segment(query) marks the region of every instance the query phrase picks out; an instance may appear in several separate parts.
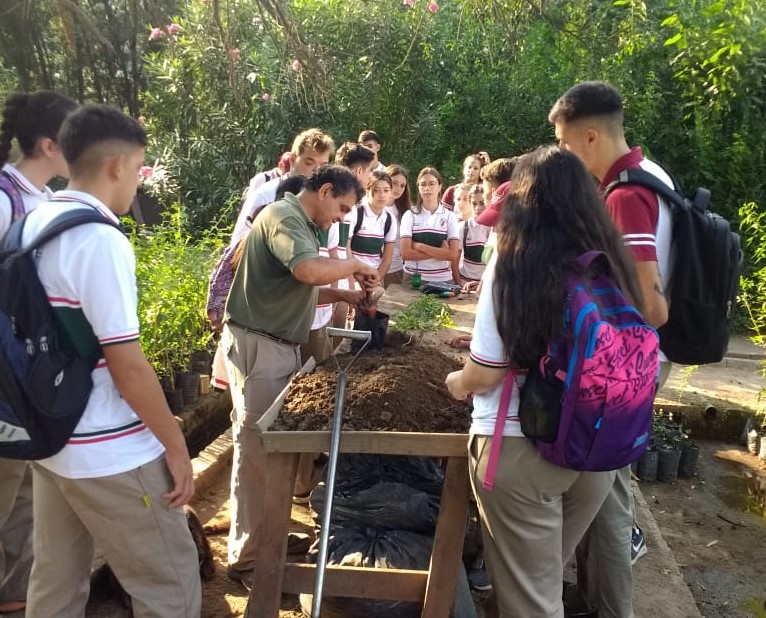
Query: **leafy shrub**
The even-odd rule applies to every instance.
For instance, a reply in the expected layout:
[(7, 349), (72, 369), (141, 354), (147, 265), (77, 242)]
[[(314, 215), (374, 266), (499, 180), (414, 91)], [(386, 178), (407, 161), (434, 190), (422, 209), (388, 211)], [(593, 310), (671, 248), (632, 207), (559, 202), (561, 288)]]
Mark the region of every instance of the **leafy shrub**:
[(130, 238), (136, 254), (137, 263), (138, 307), (142, 349), (158, 375), (173, 378), (176, 371), (187, 369), (192, 352), (207, 348), (211, 339), (205, 308), (208, 275), (223, 246), (223, 241), (210, 233), (194, 241), (185, 230), (183, 209), (176, 204), (165, 216), (162, 224), (150, 229), (131, 225)]

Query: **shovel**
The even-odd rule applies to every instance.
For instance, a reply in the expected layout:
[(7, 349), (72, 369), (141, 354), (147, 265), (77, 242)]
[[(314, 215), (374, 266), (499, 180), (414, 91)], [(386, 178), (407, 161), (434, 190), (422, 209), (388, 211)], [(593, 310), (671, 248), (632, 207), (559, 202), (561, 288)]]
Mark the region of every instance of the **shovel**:
[(331, 338), (346, 338), (363, 342), (356, 353), (345, 367), (341, 368), (336, 354), (332, 354), (339, 372), (336, 389), (332, 431), (327, 473), (325, 502), (322, 515), (318, 554), (317, 558), (315, 583), (312, 604), (311, 618), (320, 618), (324, 579), (326, 567), (333, 503), (335, 481), (341, 431), (347, 377), (346, 372), (371, 340), (372, 334), (368, 331), (347, 330), (329, 327), (326, 335)]

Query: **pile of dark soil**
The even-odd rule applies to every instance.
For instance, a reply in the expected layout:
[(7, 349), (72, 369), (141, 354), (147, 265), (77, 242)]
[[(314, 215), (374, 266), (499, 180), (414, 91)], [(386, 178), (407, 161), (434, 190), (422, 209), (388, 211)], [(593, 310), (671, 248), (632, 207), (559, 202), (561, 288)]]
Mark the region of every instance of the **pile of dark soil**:
[[(397, 343), (378, 353), (364, 354), (357, 359), (348, 371), (343, 428), (347, 430), (368, 431), (391, 431), (435, 433), (466, 433), (470, 424), (471, 407), (468, 403), (453, 400), (444, 385), (445, 375), (462, 367), (460, 363), (435, 349), (415, 344), (403, 346)], [(338, 370), (332, 357), (310, 374), (297, 377), (294, 381), (283, 408), (271, 429), (276, 430), (318, 431), (330, 429), (334, 407)], [(351, 358), (345, 355), (339, 359), (342, 368)]]

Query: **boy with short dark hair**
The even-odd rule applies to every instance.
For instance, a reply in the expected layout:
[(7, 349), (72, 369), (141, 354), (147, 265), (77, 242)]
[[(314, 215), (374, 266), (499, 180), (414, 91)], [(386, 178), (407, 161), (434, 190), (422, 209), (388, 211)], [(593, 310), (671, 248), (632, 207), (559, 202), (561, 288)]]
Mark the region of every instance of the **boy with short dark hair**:
[[(84, 616), (94, 547), (98, 546), (125, 590), (132, 596), (134, 616), (195, 617), (201, 612), (201, 592), (197, 553), (181, 507), (191, 499), (194, 490), (191, 464), (183, 435), (167, 405), (155, 373), (143, 355), (139, 339), (134, 255), (128, 239), (114, 226), (91, 223), (68, 230), (39, 249), (38, 273), (64, 335), (81, 350), (100, 349), (102, 357), (93, 370), (93, 389), (83, 415), (66, 447), (56, 455), (34, 463), (34, 562), (28, 595), (27, 616)], [(64, 123), (57, 139), (70, 169), (70, 184), (29, 215), (24, 227), (23, 244), (27, 245), (61, 212), (80, 209), (95, 211), (114, 224), (128, 211), (136, 193), (139, 170), (143, 163), (146, 135), (140, 124), (116, 109), (101, 105), (89, 105), (76, 110)]]
[(480, 175), (483, 185), (483, 197), (484, 203), (488, 205), (492, 200), (493, 193), (502, 183), (509, 182), (515, 166), (518, 157), (502, 158), (493, 161), (481, 168)]
[(361, 131), (357, 141), (374, 152), (375, 156), (373, 168), (373, 171), (385, 171), (385, 166), (379, 159), (379, 153), (382, 147), (382, 144), (379, 136), (374, 130), (366, 129)]

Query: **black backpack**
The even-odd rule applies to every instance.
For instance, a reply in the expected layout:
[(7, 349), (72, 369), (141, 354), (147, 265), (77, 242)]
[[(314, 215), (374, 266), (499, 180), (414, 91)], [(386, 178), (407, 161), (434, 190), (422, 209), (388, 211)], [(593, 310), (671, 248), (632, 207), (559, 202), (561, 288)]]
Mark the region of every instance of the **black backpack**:
[(654, 175), (642, 169), (624, 170), (606, 189), (605, 195), (620, 185), (638, 185), (648, 188), (666, 201), (670, 208), (672, 225), (671, 240), (674, 257), (669, 281), (664, 283), (669, 295), (669, 319), (660, 329), (660, 347), (671, 362), (687, 365), (697, 365), (718, 362), (722, 359), (727, 349), (743, 259), (739, 235), (731, 231), (729, 222), (709, 210), (711, 191), (700, 187), (692, 200), (685, 198), (676, 180), (672, 189)]
[(89, 208), (67, 211), (53, 219), (28, 247), (21, 249), (21, 238), (27, 215), (14, 223), (5, 237), (0, 255), (0, 457), (15, 459), (40, 459), (52, 456), (63, 448), (71, 436), (84, 411), (92, 389), (91, 373), (100, 356), (99, 348), (88, 358), (64, 347), (61, 340), (55, 316), (37, 272), (33, 256), (34, 251), (64, 231), (86, 223), (104, 223), (118, 227), (99, 213)]
[[(360, 230), (363, 224), (364, 214), (364, 204), (358, 204), (357, 209), (358, 213), (356, 223), (354, 229), (354, 236), (356, 236)], [(386, 211), (386, 219), (384, 225), (384, 241), (386, 236), (387, 236), (391, 228), (392, 222), (392, 217), (390, 212)]]

